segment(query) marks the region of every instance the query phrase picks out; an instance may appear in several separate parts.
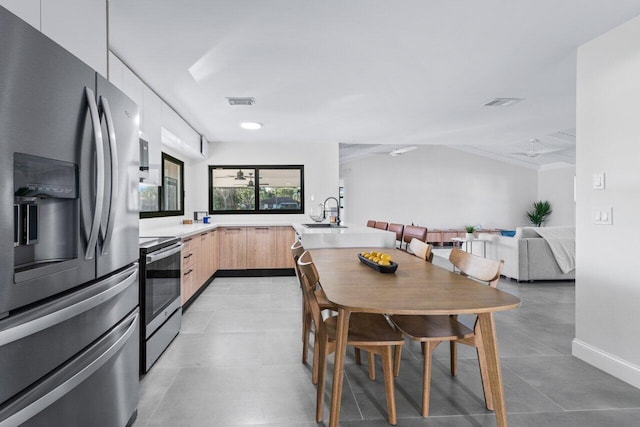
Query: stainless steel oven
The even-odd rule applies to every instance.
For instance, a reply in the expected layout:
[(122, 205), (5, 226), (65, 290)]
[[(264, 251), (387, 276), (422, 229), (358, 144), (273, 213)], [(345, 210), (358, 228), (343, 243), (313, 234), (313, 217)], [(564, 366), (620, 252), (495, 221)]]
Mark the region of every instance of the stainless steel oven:
[(142, 315), (140, 373), (146, 373), (178, 333), (180, 329), (182, 312), (180, 301), (181, 257), (182, 244), (178, 238), (159, 237), (161, 238), (144, 238), (140, 240), (140, 303)]

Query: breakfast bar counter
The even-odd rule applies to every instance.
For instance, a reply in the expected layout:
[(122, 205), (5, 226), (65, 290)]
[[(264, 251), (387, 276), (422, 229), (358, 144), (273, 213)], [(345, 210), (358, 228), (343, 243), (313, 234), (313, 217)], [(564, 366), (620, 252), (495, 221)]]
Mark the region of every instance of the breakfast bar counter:
[(292, 225), (296, 232), (297, 237), (306, 249), (327, 248), (370, 247), (377, 247), (394, 248), (396, 244), (396, 238), (395, 233), (364, 226), (347, 224), (340, 227), (324, 223), (319, 225), (315, 224), (306, 225), (293, 223)]

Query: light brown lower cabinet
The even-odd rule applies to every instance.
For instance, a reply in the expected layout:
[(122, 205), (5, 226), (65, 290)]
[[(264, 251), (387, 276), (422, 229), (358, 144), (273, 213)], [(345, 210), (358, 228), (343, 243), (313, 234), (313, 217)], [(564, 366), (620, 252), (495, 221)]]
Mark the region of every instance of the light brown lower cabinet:
[(215, 229), (210, 232), (211, 237), (210, 240), (210, 246), (209, 250), (210, 254), (210, 273), (209, 277), (215, 274), (219, 268), (219, 232)]
[(272, 268), (276, 263), (276, 227), (258, 226), (254, 227), (246, 227), (247, 251), (247, 269), (263, 269)]
[(222, 227), (217, 229), (219, 236), (219, 270), (226, 270), (247, 269), (247, 258), (246, 254), (247, 250), (246, 227)]
[(290, 247), (294, 243), (295, 237), (295, 230), (291, 227), (275, 227), (278, 229), (276, 235), (276, 255), (275, 268), (295, 268)]
[(183, 305), (217, 272), (218, 258), (218, 242), (216, 229), (191, 236), (187, 238), (183, 239), (182, 260), (181, 299)]
[(290, 247), (295, 238), (295, 232), (291, 226), (248, 226), (244, 227), (222, 227), (217, 229), (219, 236), (219, 270), (294, 268), (290, 251)]
[(190, 237), (183, 240), (181, 275), (181, 303), (184, 305), (191, 297), (194, 294), (198, 277), (197, 267), (198, 265), (197, 259), (199, 255), (200, 240), (198, 235), (197, 237)]
[(271, 269), (280, 268), (294, 268), (290, 248), (295, 238), (295, 232), (292, 227), (284, 226), (248, 226), (244, 227), (223, 227), (193, 235), (183, 239), (182, 260), (181, 299), (183, 305), (219, 270)]
[(196, 278), (197, 284), (194, 288), (193, 293), (197, 292), (200, 286), (205, 282), (208, 277), (209, 269), (208, 265), (209, 261), (209, 249), (210, 239), (209, 232), (203, 232), (194, 238), (199, 239), (200, 243), (199, 248), (198, 255), (196, 259), (197, 263), (196, 268)]

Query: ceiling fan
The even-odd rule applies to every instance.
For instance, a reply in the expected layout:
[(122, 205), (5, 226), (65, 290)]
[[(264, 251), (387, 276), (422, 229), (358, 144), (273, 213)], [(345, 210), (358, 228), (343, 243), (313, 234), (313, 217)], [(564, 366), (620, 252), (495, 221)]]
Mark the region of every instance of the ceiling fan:
[(388, 153), (391, 156), (398, 156), (403, 154), (414, 150), (418, 148), (417, 146), (410, 146), (399, 148), (398, 149), (397, 146), (392, 151)]
[(246, 178), (243, 171), (241, 170), (237, 170), (237, 171), (234, 175), (233, 173), (228, 175), (218, 175), (219, 178), (234, 178), (234, 180), (242, 180), (242, 181), (246, 180)]
[[(247, 187), (251, 187), (255, 186), (255, 184), (253, 180), (253, 173), (249, 173), (249, 181), (246, 185)], [(268, 186), (269, 184), (270, 183), (260, 181), (260, 185), (261, 187), (264, 186)], [(263, 178), (261, 175), (260, 177), (261, 181)]]
[(413, 146), (399, 147), (395, 144), (393, 150), (389, 151), (388, 145), (379, 145), (377, 150), (371, 152), (371, 154), (382, 155), (388, 155), (393, 157), (398, 156), (417, 149), (417, 146)]
[(508, 154), (524, 156), (531, 158), (535, 158), (541, 155), (555, 152), (565, 149), (563, 148), (546, 148), (537, 138), (533, 138), (528, 141), (531, 143), (531, 147), (528, 151), (520, 152), (513, 152)]

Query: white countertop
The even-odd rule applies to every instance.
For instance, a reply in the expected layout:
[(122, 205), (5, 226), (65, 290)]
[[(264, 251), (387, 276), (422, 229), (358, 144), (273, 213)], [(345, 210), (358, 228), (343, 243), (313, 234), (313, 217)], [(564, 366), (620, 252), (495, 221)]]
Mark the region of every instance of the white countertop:
[(221, 227), (258, 226), (290, 226), (294, 228), (298, 237), (305, 248), (354, 247), (395, 247), (395, 233), (376, 229), (364, 226), (347, 224), (343, 227), (309, 228), (299, 223), (275, 222), (271, 223), (265, 222), (238, 221), (236, 222), (223, 222), (204, 224), (204, 223), (160, 225), (154, 226), (146, 226), (140, 230), (140, 237), (165, 237), (172, 236), (183, 238), (199, 233)]
[(254, 222), (239, 222), (209, 223), (207, 224), (199, 222), (191, 224), (174, 224), (168, 225), (164, 224), (160, 225), (146, 226), (140, 229), (139, 237), (158, 237), (173, 236), (182, 238), (205, 231), (212, 230), (221, 227), (229, 227), (274, 226), (293, 226), (293, 223), (281, 222), (266, 223), (262, 222), (258, 223)]
[(396, 244), (396, 237), (395, 233), (364, 226), (346, 224), (346, 228), (331, 227), (325, 228), (308, 228), (301, 224), (292, 224), (301, 241), (302, 245), (307, 249), (320, 248), (345, 247), (380, 247), (393, 248)]
[(194, 223), (192, 224), (184, 224), (166, 225), (147, 227), (144, 230), (140, 229), (140, 237), (166, 237), (171, 236), (180, 237), (184, 237), (204, 231), (216, 228), (215, 224)]

